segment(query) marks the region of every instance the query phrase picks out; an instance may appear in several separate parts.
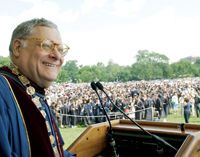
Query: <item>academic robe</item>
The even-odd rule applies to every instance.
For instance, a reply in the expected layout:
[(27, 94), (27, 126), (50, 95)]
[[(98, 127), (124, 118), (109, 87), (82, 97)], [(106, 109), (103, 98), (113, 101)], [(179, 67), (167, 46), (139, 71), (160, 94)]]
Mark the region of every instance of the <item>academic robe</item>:
[(155, 107), (159, 113), (159, 117), (157, 118), (164, 118), (165, 116), (164, 110), (162, 102), (160, 98), (157, 98), (156, 102)]
[[(115, 105), (119, 108), (121, 109), (121, 101), (118, 97), (115, 102)], [(114, 106), (113, 108), (113, 112), (121, 112)], [(118, 119), (122, 119), (123, 116), (119, 115), (118, 114), (116, 118)]]
[[(50, 142), (49, 136), (44, 118), (27, 93), (23, 85), (21, 84), (16, 75), (12, 74), (8, 68), (4, 66), (0, 68), (0, 129), (0, 133), (1, 137), (0, 144), (0, 156), (4, 156), (9, 157), (13, 156), (16, 157), (22, 157), (33, 156), (42, 157), (46, 156), (50, 157), (54, 157), (52, 146)], [(40, 97), (40, 101), (46, 112), (46, 118), (50, 125), (52, 132), (53, 136), (58, 135), (58, 141), (56, 138), (55, 144), (60, 144), (61, 154), (59, 154), (63, 156), (68, 157), (75, 155), (68, 152), (61, 150), (64, 143), (54, 119), (47, 103), (44, 99), (45, 93), (44, 89), (40, 88), (35, 84), (31, 82), (31, 84), (36, 90), (36, 96)]]
[(152, 118), (152, 114), (153, 100), (151, 98), (147, 98), (144, 102), (145, 110), (146, 108), (145, 113), (145, 120), (152, 121), (153, 119)]
[(142, 118), (143, 112), (139, 110), (142, 110), (144, 107), (144, 105), (142, 101), (140, 99), (139, 102), (138, 101), (136, 105), (138, 106), (134, 108), (136, 109), (135, 115), (135, 119), (138, 120), (142, 120)]
[[(118, 97), (115, 102), (115, 105), (120, 108), (120, 105), (121, 101)], [(119, 112), (119, 111), (114, 105), (113, 108), (113, 112)]]
[(70, 124), (69, 120), (69, 116), (65, 115), (68, 114), (69, 114), (69, 108), (67, 104), (64, 104), (61, 109), (61, 113), (63, 114), (62, 117), (62, 125), (64, 125), (65, 126)]
[(81, 110), (81, 115), (84, 116), (85, 116), (85, 117), (83, 117), (84, 124), (87, 125), (91, 125), (91, 122), (90, 117), (87, 117), (88, 116), (90, 116), (90, 112), (88, 106), (85, 104), (83, 104), (83, 106)]
[(78, 118), (77, 115), (79, 115), (79, 110), (78, 105), (71, 104), (70, 107), (70, 114), (72, 115), (71, 118), (71, 124), (72, 126), (76, 126), (78, 122)]
[[(106, 100), (103, 105), (104, 105), (105, 112), (104, 111), (103, 108), (101, 107), (101, 110), (102, 110), (102, 115), (104, 115), (105, 117), (102, 118), (102, 122), (105, 122), (108, 121), (107, 117), (105, 116), (107, 114), (109, 119), (109, 107), (111, 106), (110, 105)], [(105, 113), (106, 112), (106, 113)]]
[(169, 115), (169, 102), (168, 97), (165, 97), (164, 100), (163, 104), (165, 115), (165, 116)]
[(95, 117), (95, 122), (98, 123), (101, 121), (101, 117), (97, 117), (95, 116), (100, 116), (101, 104), (94, 101), (93, 106), (93, 114)]

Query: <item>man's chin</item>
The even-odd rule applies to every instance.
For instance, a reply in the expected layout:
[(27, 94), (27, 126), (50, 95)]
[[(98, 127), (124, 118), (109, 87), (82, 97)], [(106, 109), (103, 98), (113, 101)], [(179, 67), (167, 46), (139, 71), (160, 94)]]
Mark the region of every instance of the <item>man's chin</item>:
[(51, 84), (55, 81), (45, 81), (44, 83), (43, 81), (41, 87), (44, 88), (49, 88), (47, 87), (51, 86)]
[(55, 78), (49, 78), (44, 80), (40, 83), (42, 83), (42, 87), (44, 88), (48, 88), (55, 80), (57, 78), (53, 79)]

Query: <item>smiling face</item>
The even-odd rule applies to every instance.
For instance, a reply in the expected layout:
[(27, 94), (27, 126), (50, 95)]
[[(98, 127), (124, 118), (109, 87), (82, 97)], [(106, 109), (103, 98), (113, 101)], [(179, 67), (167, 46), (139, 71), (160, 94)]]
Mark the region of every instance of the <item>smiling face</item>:
[[(64, 59), (64, 57), (54, 48), (52, 52), (50, 53), (45, 52), (40, 48), (41, 41), (35, 40), (27, 40), (26, 42), (26, 46), (24, 49), (22, 46), (19, 39), (16, 39), (13, 43), (13, 53), (12, 60), (15, 65), (18, 66), (19, 70), (27, 77), (32, 81), (36, 83), (39, 87), (46, 88), (50, 86), (56, 78), (60, 71), (61, 70)], [(62, 43), (61, 38), (59, 33), (56, 29), (48, 27), (41, 26), (37, 26), (35, 27), (34, 27), (32, 35), (28, 37), (31, 38), (51, 39), (54, 43), (58, 44)]]

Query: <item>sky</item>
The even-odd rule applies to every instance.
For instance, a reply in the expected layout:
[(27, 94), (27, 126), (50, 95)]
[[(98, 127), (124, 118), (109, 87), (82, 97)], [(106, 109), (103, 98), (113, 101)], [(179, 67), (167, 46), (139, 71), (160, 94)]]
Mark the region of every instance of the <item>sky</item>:
[(177, 62), (182, 58), (190, 56), (200, 56), (200, 0), (47, 0), (0, 0), (0, 29), (1, 39), (0, 37), (1, 49), (0, 56), (8, 57), (9, 53), (8, 49), (12, 32), (16, 27), (20, 23), (33, 18), (39, 18), (43, 17), (56, 23), (60, 32), (63, 43), (67, 44), (71, 48), (65, 58), (65, 62), (72, 60), (77, 60), (78, 65), (96, 65), (99, 61), (107, 65), (110, 59), (121, 66), (132, 65), (136, 60), (134, 58), (139, 50), (148, 50), (148, 51), (166, 55), (169, 59), (169, 63)]

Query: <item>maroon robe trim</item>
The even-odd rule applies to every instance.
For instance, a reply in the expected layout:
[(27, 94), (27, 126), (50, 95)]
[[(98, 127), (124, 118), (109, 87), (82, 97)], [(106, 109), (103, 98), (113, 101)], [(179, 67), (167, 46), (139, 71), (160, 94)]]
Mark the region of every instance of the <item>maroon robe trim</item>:
[[(42, 115), (31, 99), (29, 95), (27, 94), (25, 89), (21, 85), (17, 83), (9, 77), (5, 75), (4, 75), (8, 80), (12, 88), (21, 109), (27, 127), (31, 148), (32, 157), (33, 156), (42, 157), (46, 156), (50, 157), (54, 157), (54, 153), (50, 141), (45, 121), (44, 117)], [(60, 145), (62, 154), (64, 157), (64, 151), (63, 153), (61, 138), (58, 130), (52, 117), (51, 113), (50, 111), (51, 119), (51, 120), (56, 129), (55, 131), (58, 137)], [(31, 83), (36, 89), (36, 90), (42, 92), (40, 93), (44, 93), (44, 89), (41, 88), (37, 86), (31, 82)], [(3, 70), (8, 72), (12, 75), (17, 78), (17, 76), (11, 73), (11, 71), (5, 67), (1, 67), (0, 70)]]
[(30, 141), (29, 137), (28, 132), (24, 118), (20, 107), (15, 95), (9, 82), (5, 76), (4, 75), (0, 75), (3, 77), (4, 77), (4, 78), (8, 84), (12, 94), (14, 98), (17, 105), (18, 111), (19, 109), (20, 115), (21, 115), (25, 130), (28, 144), (29, 152), (29, 156), (31, 157), (31, 150)]
[[(59, 151), (59, 149), (61, 149), (62, 156), (64, 157), (64, 151), (63, 150), (62, 142), (61, 142), (62, 140), (61, 140), (61, 136), (60, 136), (58, 128), (54, 120), (54, 118), (52, 116), (51, 112), (50, 112), (50, 116), (51, 116), (51, 121), (52, 121), (52, 124), (54, 128), (55, 134), (57, 134), (58, 140), (57, 140), (57, 138), (55, 137), (56, 138), (57, 144), (59, 142), (60, 145), (60, 147), (58, 148), (58, 151)], [(47, 104), (47, 107), (48, 107), (49, 111), (50, 111), (50, 109), (46, 101), (44, 101)], [(56, 129), (56, 130), (55, 129)], [(59, 140), (59, 141), (58, 141)]]

